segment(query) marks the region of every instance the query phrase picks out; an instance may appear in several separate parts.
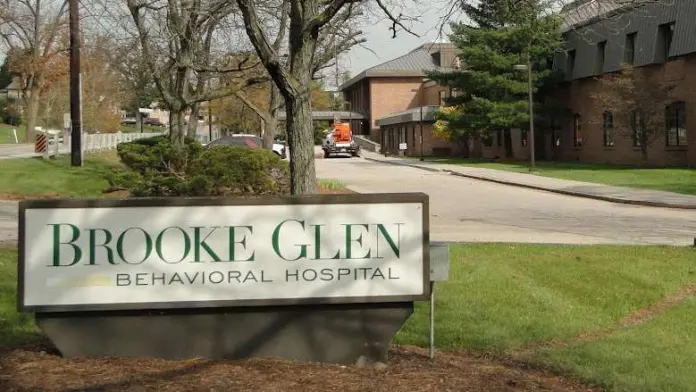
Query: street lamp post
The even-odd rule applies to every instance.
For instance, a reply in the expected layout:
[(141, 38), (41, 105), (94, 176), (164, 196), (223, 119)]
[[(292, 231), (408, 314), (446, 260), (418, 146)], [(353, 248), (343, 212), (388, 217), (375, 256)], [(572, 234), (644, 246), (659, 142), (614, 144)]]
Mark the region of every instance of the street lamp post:
[(533, 86), (532, 69), (531, 60), (529, 54), (527, 56), (527, 64), (523, 65), (515, 65), (513, 69), (520, 71), (527, 71), (528, 77), (528, 93), (529, 119), (529, 135), (530, 157), (530, 166), (529, 170), (530, 172), (535, 170), (535, 145), (534, 122), (533, 97)]
[(426, 78), (424, 78), (418, 90), (410, 90), (419, 94), (419, 109), (420, 117), (419, 115), (420, 123), (419, 127), (420, 129), (420, 161), (424, 161), (423, 133), (423, 120), (424, 90), (425, 84), (431, 80)]

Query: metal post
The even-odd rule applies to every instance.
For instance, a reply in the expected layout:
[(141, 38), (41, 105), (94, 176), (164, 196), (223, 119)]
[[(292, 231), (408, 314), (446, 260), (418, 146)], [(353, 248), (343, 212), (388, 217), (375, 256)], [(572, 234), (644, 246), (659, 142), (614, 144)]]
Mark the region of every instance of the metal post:
[(534, 122), (533, 97), (533, 90), (532, 67), (530, 55), (528, 52), (527, 56), (528, 80), (529, 106), (529, 111), (530, 119), (529, 126), (530, 130), (529, 134), (530, 150), (530, 172), (535, 170), (535, 145)]
[(434, 330), (435, 320), (434, 316), (435, 310), (435, 301), (434, 282), (430, 281), (430, 290), (431, 294), (430, 299), (430, 326), (429, 349), (429, 357), (431, 360), (434, 359), (435, 353), (435, 340), (434, 342), (435, 337)]
[(423, 139), (423, 107), (421, 102), (420, 113), (420, 151), (421, 155), (420, 157), (420, 161), (424, 161)]
[(69, 12), (70, 46), (70, 108), (72, 132), (71, 143), (71, 166), (82, 166), (83, 161), (81, 116), (82, 118), (81, 97), (80, 42), (79, 16), (78, 9), (78, 0), (68, 0)]

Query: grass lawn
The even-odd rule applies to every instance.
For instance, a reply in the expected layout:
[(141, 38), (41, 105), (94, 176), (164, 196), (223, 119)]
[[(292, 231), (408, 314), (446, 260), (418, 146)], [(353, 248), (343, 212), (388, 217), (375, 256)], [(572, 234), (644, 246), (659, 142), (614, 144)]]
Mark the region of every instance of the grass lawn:
[[(536, 174), (550, 177), (620, 186), (659, 190), (696, 195), (696, 169), (680, 168), (645, 168), (647, 169), (576, 163), (546, 162), (541, 161), (536, 164), (537, 170)], [(431, 158), (430, 161), (510, 171), (524, 173), (528, 173), (528, 166), (527, 162), (513, 163), (499, 163), (487, 161), (467, 159), (446, 159)]]
[[(616, 391), (696, 391), (696, 301), (689, 299), (635, 325), (597, 336), (582, 343), (572, 343), (571, 339), (582, 333), (591, 332), (614, 326), (627, 316), (654, 303), (696, 281), (696, 250), (685, 248), (617, 246), (581, 246), (476, 244), (451, 246), (450, 281), (436, 285), (436, 344), (439, 349), (477, 351), (503, 357), (517, 353), (525, 352), (524, 361)], [(15, 310), (16, 253), (14, 249), (0, 248), (0, 346), (13, 346), (39, 338), (30, 316), (18, 316)], [(428, 333), (427, 303), (418, 303), (415, 313), (397, 336), (396, 343), (426, 346)], [(550, 341), (571, 343), (559, 346), (532, 346)]]
[(119, 165), (115, 151), (97, 154), (86, 154), (83, 167), (70, 167), (70, 155), (60, 155), (57, 159), (44, 160), (40, 158), (29, 158), (9, 159), (0, 161), (0, 194), (12, 197), (37, 197), (50, 195), (54, 197), (97, 197), (103, 195), (103, 192), (109, 188), (108, 177)]
[(17, 138), (20, 144), (24, 143), (24, 139), (25, 127), (20, 125), (21, 126), (14, 126), (0, 123), (0, 144), (15, 144), (15, 140), (13, 132), (13, 129), (16, 129), (17, 133)]
[(317, 185), (322, 188), (328, 190), (340, 190), (345, 188), (345, 184), (339, 180), (329, 179), (317, 179)]

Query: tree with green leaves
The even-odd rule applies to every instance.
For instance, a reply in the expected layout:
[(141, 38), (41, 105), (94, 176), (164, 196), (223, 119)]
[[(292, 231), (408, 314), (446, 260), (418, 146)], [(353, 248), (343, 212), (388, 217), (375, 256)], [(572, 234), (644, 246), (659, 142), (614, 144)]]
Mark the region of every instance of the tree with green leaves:
[[(542, 84), (553, 76), (548, 59), (561, 45), (560, 19), (547, 15), (539, 0), (482, 0), (475, 5), (466, 4), (462, 7), (473, 23), (453, 23), (450, 38), (457, 48), (462, 65), (462, 70), (429, 73), (428, 78), (464, 93), (448, 100), (448, 105), (455, 107), (440, 111), (437, 116), (438, 123), (436, 129), (451, 140), (469, 145), (470, 141), (487, 137), (491, 132), (511, 128), (527, 128), (529, 121), (528, 92), (528, 73), (515, 70), (517, 65), (531, 66), (533, 85), (536, 93)], [(535, 109), (543, 103), (543, 94), (536, 94)]]

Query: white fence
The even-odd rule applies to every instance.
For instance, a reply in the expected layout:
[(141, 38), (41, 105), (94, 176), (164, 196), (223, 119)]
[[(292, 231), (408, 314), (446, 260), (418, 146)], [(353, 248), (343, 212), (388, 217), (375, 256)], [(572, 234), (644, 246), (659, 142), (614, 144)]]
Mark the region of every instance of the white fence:
[(112, 133), (110, 134), (84, 134), (83, 139), (83, 144), (84, 152), (96, 152), (116, 149), (117, 145), (121, 143), (125, 143), (140, 139), (163, 135), (163, 133)]

